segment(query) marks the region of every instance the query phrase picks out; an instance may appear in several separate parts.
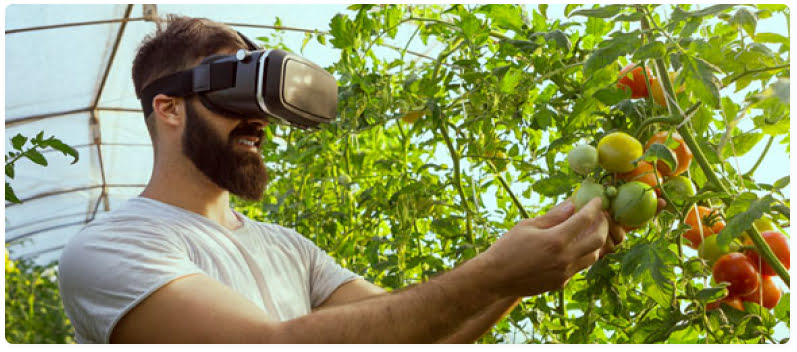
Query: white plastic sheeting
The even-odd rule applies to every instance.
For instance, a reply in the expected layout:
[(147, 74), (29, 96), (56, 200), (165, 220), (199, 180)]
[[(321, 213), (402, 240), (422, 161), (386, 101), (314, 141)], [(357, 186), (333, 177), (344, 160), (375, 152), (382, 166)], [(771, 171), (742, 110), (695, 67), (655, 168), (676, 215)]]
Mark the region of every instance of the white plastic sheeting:
[[(50, 148), (43, 152), (49, 164), (46, 168), (23, 159), (17, 163), (11, 184), (22, 204), (5, 204), (5, 240), (14, 258), (30, 257), (43, 264), (58, 259), (62, 246), (86, 223), (96, 217), (101, 217), (141, 192), (151, 173), (152, 149), (131, 79), (131, 69), (135, 50), (143, 38), (155, 29), (154, 22), (147, 20), (142, 5), (17, 5), (5, 7), (5, 151), (10, 150), (12, 137), (19, 133), (31, 138), (43, 130), (45, 137), (53, 135), (79, 151), (79, 162), (71, 164), (72, 158)], [(157, 13), (163, 16), (170, 13), (209, 18), (220, 22), (261, 26), (273, 25), (277, 16), (285, 26), (327, 31), (329, 21), (336, 13), (345, 11), (345, 5), (157, 5)], [(334, 50), (317, 45), (313, 39), (303, 52), (304, 56), (324, 66), (330, 65), (339, 55)], [(251, 38), (270, 35), (274, 30), (243, 26), (232, 26)], [(282, 36), (297, 51), (304, 38), (303, 32), (284, 32)], [(80, 25), (55, 27), (59, 25), (80, 23)], [(111, 23), (90, 23), (104, 20)]]

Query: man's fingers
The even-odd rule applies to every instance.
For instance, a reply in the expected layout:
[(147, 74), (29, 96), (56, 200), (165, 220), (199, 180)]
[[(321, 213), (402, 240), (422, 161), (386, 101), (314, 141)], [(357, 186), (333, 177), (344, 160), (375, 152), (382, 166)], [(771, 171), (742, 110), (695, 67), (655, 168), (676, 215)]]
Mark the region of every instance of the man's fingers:
[(609, 230), (612, 241), (614, 246), (616, 246), (623, 242), (626, 237), (626, 232), (621, 225), (609, 219), (610, 230)]
[(667, 201), (662, 198), (659, 198), (657, 204), (657, 214), (663, 210), (667, 205)]
[(584, 255), (580, 257), (576, 261), (572, 263), (570, 276), (572, 276), (594, 264), (599, 258), (600, 256), (599, 250), (595, 250)]
[[(606, 217), (600, 213), (600, 209), (596, 209), (597, 216), (588, 217), (582, 220), (584, 224), (574, 229), (577, 233), (575, 238), (568, 244), (568, 250), (574, 258), (578, 258), (591, 252), (597, 251), (602, 248), (607, 241), (613, 241), (608, 239), (609, 225)], [(568, 232), (566, 236), (572, 236)], [(575, 216), (570, 219), (577, 218)]]
[(595, 198), (582, 207), (582, 208), (563, 222), (562, 222), (550, 228), (565, 237), (565, 242), (568, 243), (576, 239), (584, 229), (589, 228), (596, 218), (602, 217), (601, 210), (601, 202), (600, 198)]
[(575, 207), (572, 201), (568, 199), (558, 205), (542, 215), (529, 220), (529, 224), (540, 229), (546, 229), (557, 225), (568, 219), (573, 214)]

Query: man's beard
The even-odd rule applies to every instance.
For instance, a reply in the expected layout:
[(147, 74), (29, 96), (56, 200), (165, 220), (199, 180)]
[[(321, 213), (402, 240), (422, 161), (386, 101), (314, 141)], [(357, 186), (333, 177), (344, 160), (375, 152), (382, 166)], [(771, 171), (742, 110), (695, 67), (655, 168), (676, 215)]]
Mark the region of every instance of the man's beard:
[(247, 151), (235, 150), (238, 138), (244, 136), (256, 136), (262, 140), (263, 133), (254, 126), (246, 124), (237, 127), (231, 132), (226, 144), (221, 136), (187, 103), (186, 108), (186, 124), (182, 139), (182, 153), (189, 158), (199, 170), (218, 186), (246, 200), (260, 200), (264, 191), (267, 181), (267, 173), (261, 154)]

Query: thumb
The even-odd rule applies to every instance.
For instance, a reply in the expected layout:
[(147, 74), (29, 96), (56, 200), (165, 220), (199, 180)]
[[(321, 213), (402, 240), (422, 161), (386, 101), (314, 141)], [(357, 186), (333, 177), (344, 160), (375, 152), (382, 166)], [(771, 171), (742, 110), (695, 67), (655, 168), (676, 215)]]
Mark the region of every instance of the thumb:
[(543, 215), (542, 215), (529, 220), (532, 226), (542, 229), (546, 229), (557, 225), (565, 221), (573, 214), (575, 207), (571, 200), (568, 199), (553, 208)]

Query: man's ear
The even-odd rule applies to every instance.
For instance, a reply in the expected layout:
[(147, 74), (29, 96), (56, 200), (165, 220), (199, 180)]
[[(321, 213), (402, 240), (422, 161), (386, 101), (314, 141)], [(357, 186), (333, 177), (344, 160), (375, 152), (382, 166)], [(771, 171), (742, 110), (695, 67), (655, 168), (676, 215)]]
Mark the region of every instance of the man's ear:
[(172, 97), (162, 94), (158, 94), (153, 99), (153, 116), (167, 125), (178, 126), (182, 121), (184, 115), (185, 117), (185, 110), (183, 105), (186, 101), (179, 97)]

